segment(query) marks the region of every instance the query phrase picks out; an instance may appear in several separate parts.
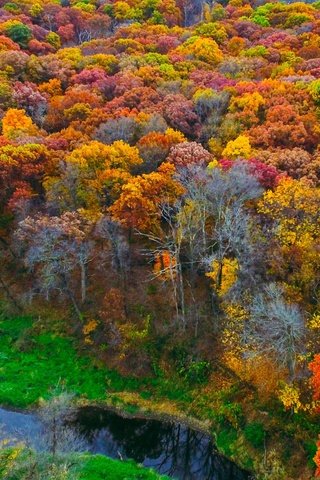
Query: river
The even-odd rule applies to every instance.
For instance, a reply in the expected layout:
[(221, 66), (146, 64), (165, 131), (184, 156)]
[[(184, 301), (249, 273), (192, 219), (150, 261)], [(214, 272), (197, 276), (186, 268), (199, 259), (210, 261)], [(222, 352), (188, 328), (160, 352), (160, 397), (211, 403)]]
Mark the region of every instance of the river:
[[(78, 411), (77, 426), (86, 438), (91, 452), (103, 454), (113, 458), (130, 458), (147, 467), (152, 467), (159, 472), (178, 480), (250, 480), (250, 475), (222, 456), (216, 451), (209, 435), (197, 431), (179, 423), (155, 420), (129, 419), (104, 409), (93, 407), (86, 407)], [(0, 409), (0, 437), (35, 438), (41, 429), (41, 425), (36, 415), (32, 413), (21, 413)]]

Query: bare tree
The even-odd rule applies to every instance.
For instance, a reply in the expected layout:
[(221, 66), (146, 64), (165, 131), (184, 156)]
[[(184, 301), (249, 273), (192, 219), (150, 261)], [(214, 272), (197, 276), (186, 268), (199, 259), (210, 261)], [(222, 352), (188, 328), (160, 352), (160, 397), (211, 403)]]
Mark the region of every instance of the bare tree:
[(82, 318), (72, 286), (72, 277), (78, 267), (80, 275), (80, 290), (82, 303), (86, 298), (87, 276), (87, 265), (93, 258), (93, 242), (89, 241), (90, 224), (75, 212), (67, 212), (60, 217), (43, 216), (34, 218), (28, 217), (20, 223), (16, 233), (17, 238), (23, 242), (25, 263), (31, 273), (35, 273), (38, 279), (38, 290), (46, 295), (47, 301), (53, 292), (57, 292), (61, 295), (67, 295), (72, 302), (78, 317)]
[(77, 410), (74, 404), (74, 396), (66, 392), (60, 392), (58, 395), (53, 392), (53, 396), (47, 401), (43, 402), (38, 411), (38, 416), (42, 427), (38, 445), (34, 445), (41, 450), (50, 453), (54, 459), (58, 455), (71, 453), (85, 451), (87, 447), (87, 443), (83, 437), (72, 423), (76, 418)]
[(87, 42), (89, 42), (92, 38), (92, 32), (88, 29), (83, 29), (85, 30), (81, 30), (78, 34), (78, 43), (81, 44)]
[(95, 136), (98, 140), (106, 144), (110, 144), (118, 140), (122, 140), (127, 143), (132, 143), (137, 135), (138, 125), (136, 121), (131, 117), (127, 117), (123, 116), (118, 118), (109, 120), (101, 124), (96, 131)]
[[(239, 272), (239, 279), (245, 279), (248, 287), (250, 277), (254, 284), (255, 269), (254, 255), (256, 251), (251, 235), (253, 223), (247, 207), (248, 201), (258, 198), (263, 190), (254, 176), (249, 173), (247, 165), (243, 162), (236, 162), (229, 170), (224, 171), (220, 168), (207, 169), (203, 166), (188, 166), (179, 170), (178, 176), (187, 191), (182, 201), (183, 239), (188, 242), (187, 256), (193, 273), (195, 265), (203, 265), (210, 269), (213, 261), (217, 261), (218, 269), (216, 283), (216, 291), (220, 289), (222, 278), (223, 260), (228, 257), (237, 259), (240, 267)], [(218, 310), (218, 294), (211, 287), (212, 307), (213, 313), (217, 318)]]
[[(177, 324), (182, 326), (184, 330), (186, 327), (186, 315), (185, 292), (184, 278), (183, 278), (181, 258), (181, 250), (183, 240), (177, 214), (177, 205), (173, 206), (168, 203), (163, 203), (160, 207), (162, 217), (165, 223), (165, 227), (159, 235), (153, 234), (145, 234), (138, 231), (138, 234), (145, 237), (154, 244), (154, 248), (149, 249), (146, 253), (152, 260), (159, 259), (160, 263), (160, 269), (154, 273), (153, 278), (157, 278), (162, 279), (165, 283), (169, 280), (172, 286), (172, 291), (175, 307)], [(168, 261), (166, 263), (162, 262), (165, 257)]]
[(128, 242), (123, 230), (120, 224), (114, 221), (108, 216), (103, 216), (96, 226), (95, 233), (98, 239), (106, 240), (107, 244), (107, 248), (103, 247), (103, 256), (111, 257), (111, 262), (114, 269), (118, 274), (121, 288), (125, 289), (127, 284), (127, 276), (130, 266), (130, 250)]
[(294, 379), (296, 371), (296, 360), (298, 353), (302, 352), (303, 344), (303, 340), (305, 333), (304, 320), (301, 311), (297, 305), (286, 302), (283, 297), (283, 292), (281, 288), (275, 284), (270, 284), (265, 288), (264, 292), (255, 296), (249, 309), (250, 313), (250, 318), (246, 326), (244, 334), (244, 341), (248, 348), (251, 354), (258, 353), (270, 354), (281, 364), (287, 366), (291, 380)]
[[(204, 268), (210, 269), (214, 260), (218, 263), (216, 291), (210, 286), (211, 307), (212, 313), (217, 318), (219, 314), (218, 295), (222, 280), (223, 261), (227, 258), (237, 258), (239, 265), (239, 275), (238, 284), (243, 278), (247, 288), (256, 281), (255, 256), (256, 250), (251, 238), (253, 225), (252, 216), (247, 208), (248, 201), (258, 198), (263, 191), (255, 177), (248, 172), (248, 167), (242, 162), (236, 162), (227, 172), (219, 168), (207, 169), (205, 164), (185, 166), (178, 168), (178, 179), (185, 188), (185, 193), (175, 204), (165, 203), (160, 206), (162, 222), (161, 233), (145, 235), (156, 247), (148, 251), (152, 258), (162, 258), (168, 252), (170, 260), (154, 274), (166, 281), (171, 281), (177, 319), (184, 329), (191, 318), (197, 331), (200, 313), (208, 309), (201, 309), (197, 292), (198, 275), (203, 272)], [(218, 329), (217, 321), (214, 328)]]
[(81, 301), (83, 304), (86, 300), (87, 292), (87, 280), (88, 276), (87, 272), (89, 263), (93, 260), (93, 253), (94, 249), (93, 242), (87, 239), (80, 243), (75, 240), (73, 241), (73, 245), (70, 245), (71, 249), (74, 253), (74, 256), (80, 268), (81, 286)]
[[(71, 422), (75, 421), (77, 411), (73, 401), (73, 395), (61, 390), (55, 389), (48, 401), (43, 401), (37, 413), (39, 424), (37, 427), (36, 434), (24, 436), (20, 441), (18, 432), (18, 437), (13, 443), (19, 447), (19, 451), (17, 455), (9, 465), (9, 469), (1, 470), (3, 480), (10, 480), (14, 479), (25, 480), (76, 480), (80, 477), (75, 467), (81, 458), (76, 453), (88, 451), (88, 443)], [(0, 442), (0, 451), (2, 446)]]
[[(219, 231), (224, 225), (227, 218), (230, 224), (231, 215), (235, 219), (240, 211), (241, 211), (249, 200), (256, 199), (262, 194), (263, 190), (254, 176), (249, 173), (247, 165), (243, 162), (236, 162), (228, 171), (224, 171), (220, 168), (216, 168), (208, 169), (203, 166), (191, 166), (185, 167), (179, 170), (178, 178), (186, 189), (185, 199), (191, 201), (198, 206), (199, 211), (197, 221), (200, 223), (197, 241), (203, 244), (203, 253), (208, 250), (212, 249), (219, 241)], [(208, 223), (211, 218), (212, 222)]]

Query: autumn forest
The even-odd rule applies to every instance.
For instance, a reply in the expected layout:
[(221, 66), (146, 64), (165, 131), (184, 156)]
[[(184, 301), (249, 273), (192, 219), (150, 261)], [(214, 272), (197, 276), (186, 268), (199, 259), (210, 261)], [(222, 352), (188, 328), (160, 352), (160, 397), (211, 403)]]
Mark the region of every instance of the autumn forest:
[[(10, 409), (37, 408), (59, 385), (61, 397), (72, 394), (77, 405), (102, 405), (135, 415), (155, 415), (198, 424), (212, 437), (219, 452), (259, 480), (311, 480), (320, 474), (320, 364), (320, 3), (235, 0), (206, 3), (200, 0), (0, 0), (0, 406)], [(9, 480), (163, 478), (130, 463), (126, 472), (121, 462), (106, 472), (105, 459), (80, 459), (81, 469), (55, 453), (42, 458), (27, 446), (0, 443), (0, 477)]]

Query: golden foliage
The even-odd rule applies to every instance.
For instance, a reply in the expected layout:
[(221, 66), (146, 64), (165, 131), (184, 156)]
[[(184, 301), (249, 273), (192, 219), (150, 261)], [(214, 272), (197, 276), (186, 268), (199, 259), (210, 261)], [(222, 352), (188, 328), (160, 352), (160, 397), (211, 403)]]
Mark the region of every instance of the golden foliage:
[(37, 127), (33, 123), (31, 117), (27, 116), (25, 110), (12, 108), (8, 109), (3, 118), (2, 123), (2, 128), (3, 134), (6, 138), (10, 139), (14, 139), (18, 137), (23, 134), (30, 135), (37, 135), (38, 131)]
[(225, 295), (235, 283), (237, 279), (238, 272), (239, 266), (237, 259), (232, 259), (224, 258), (221, 262), (214, 260), (212, 264), (212, 271), (207, 273), (206, 272), (206, 276), (212, 279), (214, 287), (221, 296)]
[(226, 146), (222, 153), (223, 157), (231, 159), (244, 158), (246, 159), (250, 157), (252, 151), (251, 148), (250, 141), (248, 137), (244, 135), (239, 135), (235, 140), (231, 140)]
[(311, 187), (302, 181), (295, 180), (289, 177), (284, 177), (280, 181), (275, 190), (267, 190), (258, 204), (258, 212), (268, 215), (274, 220), (279, 221), (279, 227), (277, 233), (283, 245), (290, 245), (297, 244), (305, 248), (311, 245), (314, 239), (320, 235), (320, 219), (318, 214), (320, 203), (320, 192), (318, 189)]
[(96, 320), (92, 319), (85, 324), (82, 330), (85, 337), (84, 341), (85, 341), (86, 344), (93, 344), (93, 339), (92, 341), (91, 335), (97, 328), (98, 327), (98, 323)]
[(300, 392), (297, 386), (290, 384), (284, 384), (280, 387), (278, 395), (286, 410), (291, 410), (295, 413), (298, 413), (301, 408), (302, 408), (302, 404), (300, 400)]

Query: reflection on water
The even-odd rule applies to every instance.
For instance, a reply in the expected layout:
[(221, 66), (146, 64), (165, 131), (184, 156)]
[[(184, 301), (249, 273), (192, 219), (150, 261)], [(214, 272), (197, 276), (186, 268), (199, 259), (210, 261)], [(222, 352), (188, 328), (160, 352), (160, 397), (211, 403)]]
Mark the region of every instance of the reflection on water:
[[(132, 458), (137, 462), (149, 467), (153, 467), (159, 472), (179, 480), (249, 480), (250, 475), (217, 453), (209, 436), (179, 424), (152, 420), (125, 419), (113, 413), (98, 408), (89, 407), (80, 409), (78, 416), (77, 425), (88, 440), (91, 452), (104, 454), (114, 458)], [(36, 415), (28, 413), (11, 412), (0, 408), (0, 438), (14, 438), (27, 440), (39, 438), (41, 430), (41, 425)]]
[(159, 472), (180, 480), (249, 480), (250, 476), (235, 465), (217, 453), (209, 436), (179, 424), (152, 420), (125, 419), (113, 413), (96, 408), (89, 407), (81, 410), (78, 420), (83, 434), (88, 438), (93, 453), (101, 453), (114, 458), (131, 458), (146, 466), (155, 468)]
[(30, 438), (31, 439), (36, 439), (40, 434), (41, 430), (41, 426), (36, 416), (32, 414), (28, 413), (23, 413), (5, 410), (0, 408), (0, 440), (6, 439), (12, 440), (12, 444), (16, 441), (23, 440), (28, 442)]

